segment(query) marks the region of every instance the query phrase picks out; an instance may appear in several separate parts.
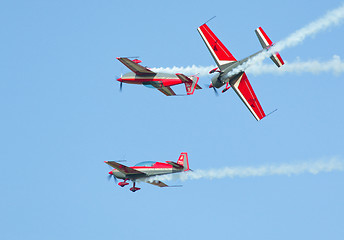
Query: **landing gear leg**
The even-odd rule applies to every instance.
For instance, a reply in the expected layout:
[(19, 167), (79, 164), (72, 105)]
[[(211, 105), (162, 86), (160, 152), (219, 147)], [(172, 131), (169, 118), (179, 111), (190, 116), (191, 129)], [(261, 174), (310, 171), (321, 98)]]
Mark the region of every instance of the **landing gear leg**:
[(141, 189), (142, 188), (135, 187), (136, 182), (133, 182), (133, 187), (129, 189), (133, 192), (134, 192)]

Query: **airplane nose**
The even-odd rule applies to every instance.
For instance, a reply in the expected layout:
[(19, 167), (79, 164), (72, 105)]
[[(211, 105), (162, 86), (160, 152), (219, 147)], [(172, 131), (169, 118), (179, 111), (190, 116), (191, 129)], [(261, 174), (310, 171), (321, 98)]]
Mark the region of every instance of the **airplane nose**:
[(210, 82), (209, 88), (212, 88), (213, 86), (212, 82), (211, 84)]
[(108, 173), (111, 175), (113, 175), (113, 172), (111, 171)]

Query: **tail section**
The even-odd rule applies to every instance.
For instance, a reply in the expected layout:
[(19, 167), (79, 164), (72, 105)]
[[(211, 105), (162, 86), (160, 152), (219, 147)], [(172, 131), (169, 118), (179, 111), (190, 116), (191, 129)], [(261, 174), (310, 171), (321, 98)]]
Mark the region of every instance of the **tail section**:
[(182, 152), (181, 155), (180, 155), (178, 160), (177, 163), (178, 164), (183, 166), (183, 170), (186, 171), (190, 170), (189, 165), (188, 159), (188, 155), (187, 152)]
[[(261, 44), (264, 49), (268, 49), (269, 47), (273, 46), (273, 43), (261, 27), (260, 27), (256, 29), (255, 32)], [(278, 52), (277, 52), (273, 54), (272, 54), (270, 58), (278, 67), (280, 67), (285, 64), (283, 60)]]
[(196, 76), (192, 76), (188, 77), (183, 74), (177, 73), (176, 76), (185, 84), (187, 95), (192, 95), (194, 93), (195, 89), (201, 89), (201, 87), (197, 84), (199, 79), (200, 78)]
[(206, 24), (203, 24), (197, 29), (206, 45), (211, 54), (214, 59), (220, 70), (223, 69), (230, 64), (236, 61), (237, 61), (224, 45), (210, 29)]

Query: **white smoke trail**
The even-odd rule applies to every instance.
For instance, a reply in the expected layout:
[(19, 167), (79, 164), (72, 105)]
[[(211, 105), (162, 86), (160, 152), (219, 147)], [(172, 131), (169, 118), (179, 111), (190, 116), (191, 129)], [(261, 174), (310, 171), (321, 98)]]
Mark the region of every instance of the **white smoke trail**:
[(208, 75), (210, 70), (215, 68), (215, 66), (201, 66), (191, 65), (193, 66), (181, 67), (176, 67), (176, 66), (169, 68), (170, 67), (164, 68), (163, 67), (149, 68), (153, 71), (158, 72), (170, 73), (173, 74), (178, 73), (182, 73), (185, 75), (192, 75), (197, 74), (200, 76), (206, 76)]
[[(306, 73), (317, 74), (325, 72), (334, 74), (338, 75), (344, 72), (344, 63), (338, 55), (334, 55), (331, 60), (325, 61), (310, 60), (308, 61), (302, 61), (299, 59), (293, 62), (287, 62), (283, 67), (278, 69), (274, 64), (265, 64), (259, 63), (250, 67), (245, 72), (255, 75), (270, 73), (276, 74), (295, 73)], [(186, 75), (192, 75), (198, 73), (198, 76), (209, 76), (209, 71), (216, 66), (197, 66), (193, 65), (191, 66), (183, 67), (161, 68), (152, 68), (153, 71), (171, 73), (182, 73)]]
[(273, 64), (262, 64), (262, 63), (254, 65), (248, 68), (246, 72), (251, 74), (258, 75), (266, 73), (280, 74), (291, 73), (306, 73), (317, 74), (325, 72), (335, 74), (333, 75), (338, 75), (344, 72), (344, 61), (341, 60), (340, 56), (334, 55), (331, 60), (321, 62), (316, 60), (304, 61), (297, 60), (293, 62), (287, 63), (280, 69), (276, 69), (276, 66)]
[(151, 181), (156, 180), (182, 180), (182, 181), (190, 179), (216, 179), (229, 178), (242, 177), (256, 177), (278, 175), (287, 175), (285, 176), (297, 175), (305, 173), (317, 174), (323, 172), (344, 171), (344, 161), (340, 160), (336, 158), (331, 159), (326, 161), (322, 160), (322, 161), (305, 162), (289, 164), (273, 165), (266, 165), (255, 167), (225, 167), (220, 169), (200, 170), (196, 170), (192, 172), (184, 172), (179, 174), (165, 175), (152, 177), (147, 180)]
[[(272, 52), (281, 51), (286, 48), (295, 46), (301, 43), (309, 36), (311, 36), (334, 25), (339, 25), (344, 18), (344, 3), (343, 5), (329, 12), (322, 17), (315, 21), (298, 30), (285, 39), (277, 43), (267, 51), (264, 51), (243, 64), (239, 66), (229, 73), (227, 74), (231, 76), (247, 69), (247, 72), (251, 71), (256, 74), (275, 72), (306, 72), (317, 73), (324, 71), (332, 71), (335, 73), (339, 73), (343, 72), (343, 63), (338, 56), (334, 56), (332, 62), (322, 63), (315, 61), (307, 62), (305, 63), (297, 62), (288, 67), (289, 63), (284, 66), (278, 71), (274, 67), (274, 71), (270, 65), (262, 65), (262, 61), (266, 58), (270, 56)], [(211, 69), (215, 68), (215, 66), (197, 66), (194, 65), (186, 67), (158, 68), (152, 68), (153, 71), (171, 73), (175, 73), (179, 72), (185, 74), (190, 75), (199, 73), (200, 76), (206, 76)]]
[(303, 42), (306, 37), (317, 34), (317, 33), (330, 27), (333, 25), (337, 25), (341, 23), (344, 18), (344, 3), (343, 5), (331, 11), (330, 11), (321, 18), (309, 24), (293, 33), (285, 39), (277, 43), (267, 51), (265, 51), (250, 59), (250, 60), (236, 68), (227, 75), (231, 76), (245, 70), (249, 67), (261, 63), (264, 59), (268, 57), (274, 52), (281, 51), (286, 48), (295, 46)]

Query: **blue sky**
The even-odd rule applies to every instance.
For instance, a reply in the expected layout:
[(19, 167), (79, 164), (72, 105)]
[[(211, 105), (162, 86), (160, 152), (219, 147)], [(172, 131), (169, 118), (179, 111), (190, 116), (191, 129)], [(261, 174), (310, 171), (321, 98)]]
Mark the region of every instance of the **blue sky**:
[[(1, 118), (0, 231), (3, 239), (93, 239), (97, 238), (188, 239), (230, 238), (235, 239), (341, 239), (344, 234), (343, 175), (340, 171), (315, 175), (279, 176), (191, 180), (183, 182), (184, 188), (163, 189), (141, 183), (142, 190), (136, 193), (120, 188), (107, 180), (108, 167), (104, 164), (104, 160), (128, 159), (127, 165), (146, 160), (176, 160), (181, 151), (188, 151), (191, 169), (205, 169), (235, 166), (257, 166), (265, 164), (282, 164), (333, 158), (344, 159), (342, 90), (344, 86), (343, 74), (321, 73), (317, 74), (299, 73), (247, 75), (266, 113), (278, 108), (277, 112), (257, 123), (232, 90), (215, 97), (211, 88), (198, 91), (191, 97), (166, 97), (156, 90), (134, 85), (124, 85), (121, 95), (115, 77), (128, 71), (115, 57), (139, 55), (143, 65), (151, 67), (164, 67), (196, 65), (208, 66), (215, 64), (196, 30), (209, 17), (218, 16), (208, 24), (236, 58), (241, 59), (261, 48), (253, 30), (261, 25), (274, 42), (280, 40), (331, 10), (341, 5), (341, 1), (314, 1), (265, 2), (243, 1), (232, 2), (224, 1), (109, 1), (2, 1), (0, 5), (1, 33), (1, 65), (0, 98), (2, 114)], [(343, 24), (317, 34), (295, 47), (286, 49), (280, 53), (286, 61), (292, 62), (297, 59), (326, 61), (337, 55), (343, 58)], [(200, 84), (209, 83), (209, 77), (201, 77)], [(175, 87), (176, 91), (184, 93), (184, 87)]]

